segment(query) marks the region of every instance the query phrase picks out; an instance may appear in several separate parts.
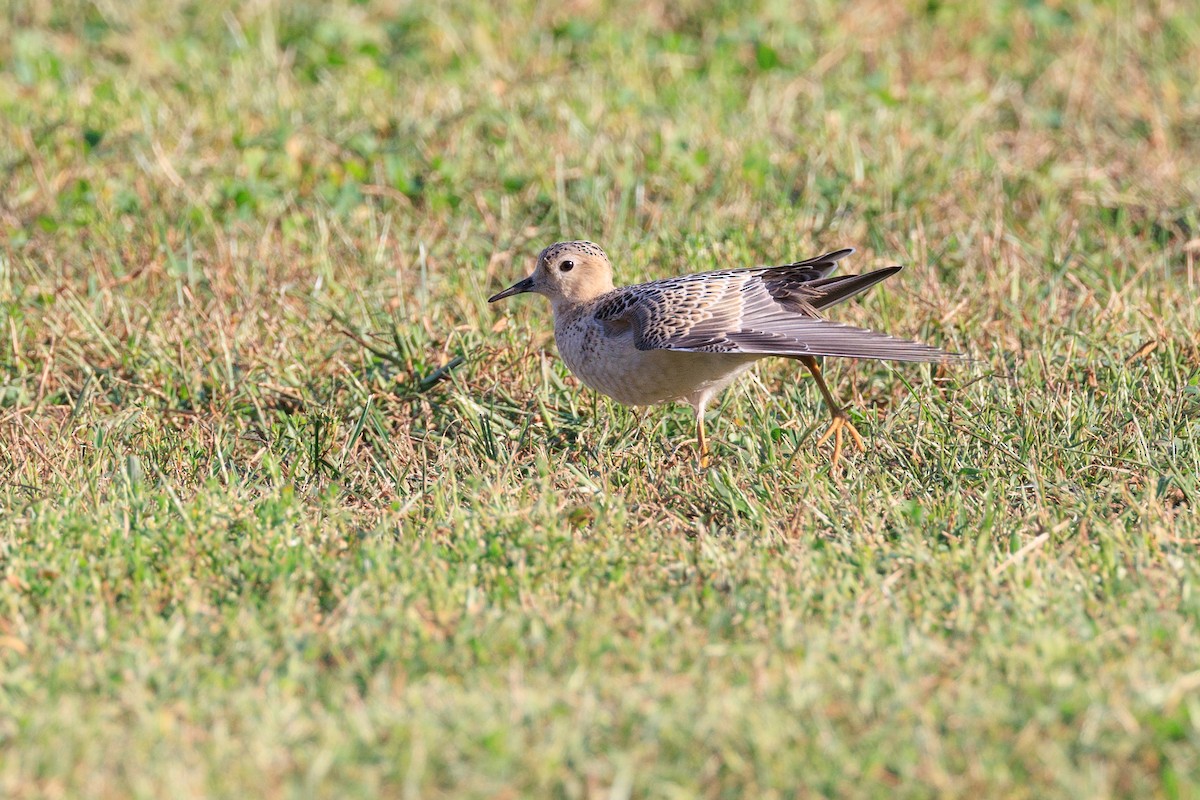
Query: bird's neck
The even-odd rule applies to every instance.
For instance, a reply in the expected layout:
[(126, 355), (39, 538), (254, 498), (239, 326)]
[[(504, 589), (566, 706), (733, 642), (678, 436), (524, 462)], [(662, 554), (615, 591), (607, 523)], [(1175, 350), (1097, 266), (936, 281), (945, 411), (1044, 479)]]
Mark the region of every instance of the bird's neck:
[(578, 313), (578, 309), (583, 305), (577, 301), (559, 297), (551, 300), (552, 309), (556, 322), (562, 319), (566, 319), (571, 317)]
[(563, 297), (552, 301), (552, 308), (556, 330), (572, 324), (588, 311), (592, 304), (591, 302), (582, 302), (575, 300), (568, 300)]

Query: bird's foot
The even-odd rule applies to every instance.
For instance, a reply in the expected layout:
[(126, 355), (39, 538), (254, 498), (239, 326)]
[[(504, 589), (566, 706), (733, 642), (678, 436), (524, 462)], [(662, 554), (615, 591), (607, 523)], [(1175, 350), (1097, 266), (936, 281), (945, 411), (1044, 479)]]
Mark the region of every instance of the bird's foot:
[(848, 432), (853, 443), (860, 452), (865, 452), (866, 448), (864, 440), (851, 421), (848, 415), (843, 411), (839, 410), (833, 414), (833, 418), (828, 430), (817, 440), (817, 447), (821, 446), (832, 437), (834, 441), (834, 451), (831, 461), (831, 471), (836, 470), (841, 456), (843, 443), (843, 431)]

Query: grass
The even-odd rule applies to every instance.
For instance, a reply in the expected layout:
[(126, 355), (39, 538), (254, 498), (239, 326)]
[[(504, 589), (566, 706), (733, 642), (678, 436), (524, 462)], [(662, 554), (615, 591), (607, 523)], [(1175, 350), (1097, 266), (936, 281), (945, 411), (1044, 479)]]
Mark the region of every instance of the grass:
[[(789, 3), (518, 3), (502, 12), (485, 3), (105, 3), (14, 0), (0, 12), (0, 794), (6, 797), (377, 797), (1196, 796), (1200, 791), (1200, 485), (1200, 286), (1200, 13), (1189, 3)], [(901, 262), (909, 268), (836, 317), (972, 353), (975, 364), (954, 369), (830, 362), (830, 375), (871, 445), (839, 478), (814, 442), (826, 420), (816, 389), (791, 362), (764, 362), (709, 418), (718, 466), (694, 471), (687, 408), (630, 412), (579, 386), (554, 354), (549, 308), (537, 297), (490, 309), (484, 298), (527, 273), (540, 247), (566, 237), (602, 241), (624, 281), (794, 258), (853, 244), (852, 271)]]

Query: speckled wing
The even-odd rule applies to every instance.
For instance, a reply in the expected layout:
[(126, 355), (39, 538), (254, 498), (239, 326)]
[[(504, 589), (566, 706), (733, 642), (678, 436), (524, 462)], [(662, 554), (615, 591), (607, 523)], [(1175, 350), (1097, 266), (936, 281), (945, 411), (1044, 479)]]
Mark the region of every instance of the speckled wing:
[(593, 313), (612, 335), (631, 328), (637, 349), (789, 356), (830, 356), (935, 362), (958, 357), (937, 348), (820, 318), (819, 311), (860, 293), (900, 270), (894, 266), (863, 275), (828, 277), (838, 260), (851, 252), (847, 250), (788, 265), (711, 272), (682, 276), (614, 290), (603, 297)]

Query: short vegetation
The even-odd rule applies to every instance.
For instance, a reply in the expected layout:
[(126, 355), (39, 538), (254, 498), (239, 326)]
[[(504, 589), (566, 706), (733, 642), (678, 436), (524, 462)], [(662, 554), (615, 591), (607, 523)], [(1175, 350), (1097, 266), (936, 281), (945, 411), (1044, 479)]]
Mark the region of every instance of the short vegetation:
[[(1189, 797), (1200, 791), (1200, 79), (1200, 5), (1184, 2), (622, 2), (302, 2), (10, 0), (0, 8), (0, 794), (7, 798), (758, 797), (817, 796)], [(624, 409), (580, 386), (555, 355), (549, 307), (536, 296), (489, 308), (484, 298), (528, 273), (541, 246), (572, 237), (603, 243), (624, 283), (720, 267), (776, 263), (854, 245), (850, 272), (903, 263), (906, 270), (833, 316), (972, 355), (973, 363), (948, 367), (828, 361), (827, 374), (869, 443), (834, 472), (816, 440), (828, 421), (814, 384), (795, 362), (767, 361), (711, 409), (712, 469), (697, 472), (688, 408)]]

